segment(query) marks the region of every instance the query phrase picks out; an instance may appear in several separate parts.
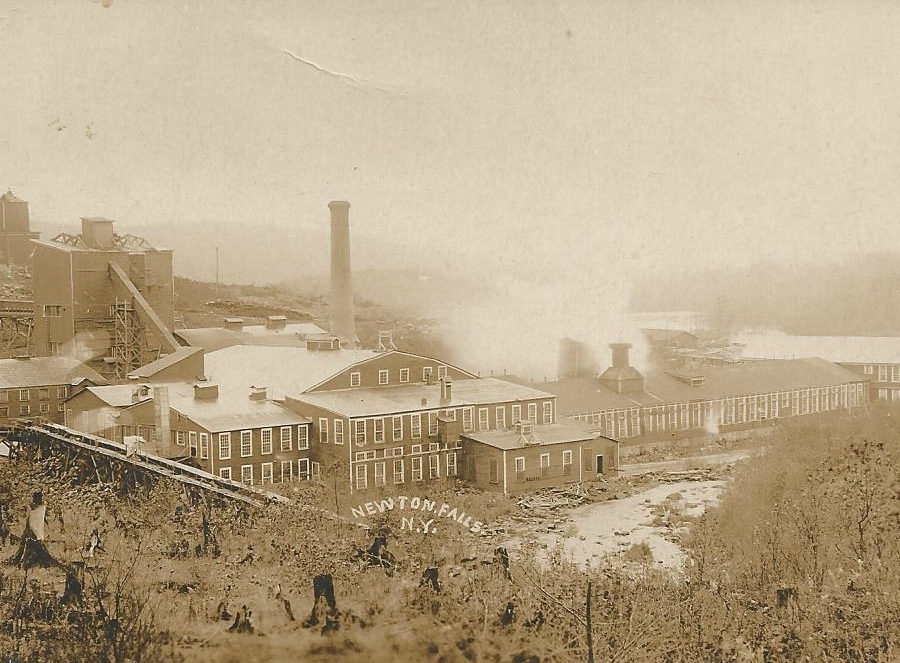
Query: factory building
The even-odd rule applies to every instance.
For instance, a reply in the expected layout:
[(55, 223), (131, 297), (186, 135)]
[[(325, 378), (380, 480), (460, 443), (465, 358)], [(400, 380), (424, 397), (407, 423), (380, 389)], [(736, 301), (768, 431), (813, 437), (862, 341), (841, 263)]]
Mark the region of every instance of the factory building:
[(51, 421), (64, 424), (66, 399), (87, 387), (107, 384), (102, 376), (75, 359), (64, 357), (33, 358), (0, 359), (0, 422), (6, 422), (19, 418)]
[(203, 349), (208, 352), (212, 352), (235, 345), (254, 345), (284, 347), (305, 347), (308, 339), (326, 334), (326, 330), (311, 322), (288, 322), (285, 316), (273, 315), (268, 317), (265, 324), (245, 324), (244, 318), (235, 316), (225, 318), (222, 327), (198, 328), (185, 328), (174, 332), (175, 337), (186, 345)]
[(628, 363), (629, 344), (612, 344), (613, 364), (598, 377), (586, 377), (539, 383), (536, 387), (556, 395), (560, 416), (587, 422), (607, 436), (622, 440), (649, 441), (752, 428), (771, 424), (777, 420), (837, 410), (847, 410), (865, 406), (868, 399), (868, 377), (833, 363), (817, 358), (742, 363), (730, 366), (708, 366), (650, 371), (646, 376)]
[(5, 264), (30, 265), (33, 248), (32, 240), (39, 239), (40, 233), (30, 231), (30, 220), (27, 202), (16, 197), (10, 190), (0, 196), (0, 263)]
[(530, 421), (520, 421), (511, 428), (487, 431), (474, 431), (463, 434), (464, 461), (461, 476), (478, 489), (508, 494), (534, 490), (566, 483), (593, 480), (599, 476), (615, 474), (619, 466), (619, 442), (592, 430), (588, 424), (572, 421), (542, 425), (536, 425)]
[(165, 457), (181, 459), (210, 473), (249, 484), (266, 484), (310, 478), (309, 420), (268, 399), (266, 388), (240, 389), (206, 380), (193, 383), (140, 383), (89, 388), (70, 398), (66, 404), (68, 426), (121, 442), (129, 435), (143, 438), (142, 449)]
[(48, 241), (35, 240), (33, 259), (34, 321), (34, 349), (37, 356), (65, 355), (78, 357), (108, 377), (121, 379), (137, 368), (180, 348), (171, 331), (174, 325), (174, 288), (171, 250), (156, 249), (139, 237), (115, 234), (113, 221), (105, 218), (83, 218), (81, 235), (61, 234)]

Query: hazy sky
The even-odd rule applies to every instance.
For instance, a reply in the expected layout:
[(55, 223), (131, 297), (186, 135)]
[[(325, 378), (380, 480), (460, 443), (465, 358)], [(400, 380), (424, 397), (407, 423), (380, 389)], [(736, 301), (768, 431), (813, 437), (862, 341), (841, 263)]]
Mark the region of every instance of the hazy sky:
[[(28, 199), (38, 222), (55, 223), (97, 213), (131, 224), (250, 220), (261, 225), (326, 225), (328, 199), (351, 199), (355, 243), (372, 236), (397, 247), (394, 260), (480, 266), (495, 274), (531, 275), (549, 283), (580, 278), (582, 305), (601, 306), (596, 297), (620, 286), (627, 273), (652, 266), (747, 263), (762, 256), (786, 262), (867, 249), (900, 248), (900, 78), (900, 5), (893, 2), (639, 2), (379, 2), (215, 1), (161, 2), (0, 0), (0, 69), (4, 94), (0, 109), (0, 183)], [(291, 57), (286, 50), (338, 75), (330, 75)], [(560, 284), (557, 295), (572, 298), (574, 289)]]

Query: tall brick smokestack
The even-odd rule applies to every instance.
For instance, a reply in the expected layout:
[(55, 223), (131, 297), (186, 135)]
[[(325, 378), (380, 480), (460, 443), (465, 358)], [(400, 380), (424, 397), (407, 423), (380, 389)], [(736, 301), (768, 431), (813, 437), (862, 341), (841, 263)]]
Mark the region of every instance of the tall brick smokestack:
[(351, 272), (349, 220), (350, 203), (345, 201), (331, 201), (329, 205), (331, 216), (331, 288), (330, 297), (331, 333), (339, 338), (343, 347), (358, 347), (359, 341), (356, 333)]

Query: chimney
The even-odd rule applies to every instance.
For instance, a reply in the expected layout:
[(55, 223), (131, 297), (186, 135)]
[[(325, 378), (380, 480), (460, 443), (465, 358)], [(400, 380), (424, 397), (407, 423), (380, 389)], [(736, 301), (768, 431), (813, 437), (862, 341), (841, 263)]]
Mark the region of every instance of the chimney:
[(251, 386), (250, 396), (250, 400), (255, 401), (262, 401), (266, 400), (267, 396), (267, 387), (261, 387)]
[(194, 398), (198, 400), (216, 400), (218, 397), (218, 385), (209, 383), (198, 383), (194, 385)]
[(452, 399), (452, 381), (450, 377), (440, 378), (440, 392), (441, 404), (449, 403)]
[(644, 379), (642, 373), (630, 366), (629, 357), (630, 343), (613, 343), (609, 346), (612, 351), (612, 365), (603, 372), (599, 379), (602, 384), (619, 394), (638, 393), (644, 391)]
[(82, 241), (90, 248), (102, 250), (110, 250), (114, 248), (114, 242), (113, 221), (109, 219), (98, 217), (82, 217)]
[(609, 346), (612, 351), (612, 366), (615, 368), (626, 369), (630, 367), (629, 358), (629, 351), (632, 346), (628, 343), (612, 343)]
[(331, 214), (331, 288), (329, 305), (331, 314), (331, 333), (338, 337), (344, 347), (351, 348), (358, 347), (359, 341), (356, 333), (351, 272), (349, 218), (350, 203), (346, 201), (330, 201), (329, 206)]
[(164, 386), (158, 386), (153, 388), (153, 393), (155, 432), (156, 452), (159, 453), (163, 451), (165, 446), (171, 444), (171, 426), (168, 388)]

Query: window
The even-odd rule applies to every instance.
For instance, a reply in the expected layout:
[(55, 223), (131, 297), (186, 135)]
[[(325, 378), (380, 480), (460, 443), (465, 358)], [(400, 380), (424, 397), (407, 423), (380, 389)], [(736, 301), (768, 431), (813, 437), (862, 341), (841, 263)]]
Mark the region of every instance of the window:
[(384, 443), (384, 422), (383, 418), (375, 418), (374, 421), (374, 443)]
[(868, 375), (872, 375), (873, 373), (873, 366), (871, 365), (865, 365), (864, 368), (864, 374)]
[(433, 412), (428, 412), (428, 424), (429, 428), (428, 432), (430, 436), (434, 436), (438, 434), (438, 426), (437, 413)]
[(219, 460), (227, 460), (231, 458), (231, 444), (230, 433), (227, 432), (223, 433), (219, 433), (218, 437), (219, 447)]
[(50, 407), (49, 403), (40, 403), (40, 413), (45, 414), (46, 414), (50, 412)]
[(356, 479), (356, 489), (359, 490), (366, 489), (368, 486), (367, 469), (367, 465), (363, 464), (358, 464), (355, 469)]
[(252, 431), (246, 430), (241, 432), (240, 436), (241, 450), (241, 457), (248, 457), (252, 455)]
[(410, 415), (411, 426), (411, 436), (413, 439), (417, 439), (421, 438), (421, 414), (417, 413), (414, 413)]
[(304, 424), (297, 427), (298, 438), (297, 447), (298, 450), (304, 450), (309, 448), (309, 430), (307, 425)]
[(261, 468), (261, 475), (260, 484), (273, 484), (273, 462), (268, 462), (266, 463), (262, 463)]
[(528, 420), (533, 424), (537, 424), (537, 403), (528, 403)]
[(478, 427), (479, 431), (485, 431), (489, 430), (489, 412), (488, 408), (479, 408), (478, 423)]
[(61, 345), (59, 341), (48, 341), (48, 352), (49, 356), (61, 356)]
[(62, 317), (62, 307), (58, 305), (43, 305), (43, 317)]
[(452, 452), (447, 454), (446, 461), (446, 472), (448, 477), (455, 477), (457, 474), (457, 456), (456, 452)]
[(489, 463), (489, 482), (493, 484), (499, 483), (499, 464), (497, 458), (490, 458)]
[(281, 461), (281, 482), (285, 483), (293, 480), (293, 461)]
[(457, 418), (456, 414), (456, 410), (451, 409), (443, 410), (441, 414), (447, 419), (455, 422)]
[[(290, 451), (292, 448), (292, 430), (290, 426), (284, 426), (280, 428), (280, 445), (281, 451)], [(327, 427), (327, 420), (326, 422), (326, 429)]]
[(297, 473), (298, 480), (302, 480), (317, 479), (319, 476), (319, 462), (312, 462), (311, 467), (309, 458), (302, 458), (298, 460), (298, 475)]
[(376, 486), (385, 486), (385, 461), (375, 462), (375, 470), (374, 477)]
[(220, 477), (223, 479), (229, 480), (229, 482), (232, 478), (232, 472), (231, 468), (221, 468), (220, 471)]
[(433, 367), (427, 366), (423, 368), (423, 382), (429, 382), (433, 373)]
[(421, 444), (411, 445), (411, 449), (410, 453), (413, 454), (421, 453), (422, 451), (422, 446)]
[(518, 481), (525, 481), (525, 457), (515, 457), (515, 467), (516, 477)]
[(384, 456), (401, 457), (404, 455), (404, 450), (402, 446), (398, 447), (391, 448), (389, 455), (386, 450)]
[(437, 376), (438, 374), (438, 379), (446, 378), (447, 374), (447, 366), (439, 366)]
[(68, 394), (68, 388), (65, 386), (61, 386), (57, 387), (57, 397), (60, 398), (66, 398)]
[[(315, 461), (310, 462), (308, 459), (301, 459), (298, 463), (299, 466), (304, 460), (308, 463), (310, 471), (308, 477), (313, 480), (318, 480), (320, 476), (320, 463)], [(298, 478), (304, 478), (301, 474)]]
[(272, 428), (261, 429), (261, 435), (260, 454), (267, 455), (273, 453), (272, 438)]
[(883, 382), (888, 380), (888, 367), (884, 365), (878, 365), (878, 380)]
[(319, 418), (319, 443), (328, 443), (328, 419), (324, 418)]
[(4, 404), (9, 402), (9, 392), (7, 391), (0, 391), (0, 403), (4, 403)]
[[(209, 459), (210, 452), (209, 443), (209, 435), (206, 433), (199, 433), (200, 447), (200, 455), (201, 459)], [(193, 435), (196, 433), (190, 433)]]
[(175, 431), (175, 441), (178, 446), (185, 446), (186, 442), (186, 433), (183, 431)]
[(900, 382), (900, 365), (891, 365), (891, 381), (897, 383), (895, 382)]
[(438, 451), (440, 448), (440, 444), (438, 443), (429, 443), (428, 446), (428, 451)]
[(341, 419), (334, 419), (334, 444), (339, 445), (344, 445), (344, 421)]
[(60, 403), (57, 404), (57, 411), (61, 413), (65, 411), (65, 404), (60, 402)]
[(552, 424), (553, 420), (553, 416), (552, 414), (553, 408), (552, 401), (545, 401), (543, 404), (543, 424)]
[(365, 420), (353, 420), (352, 424), (353, 432), (353, 443), (357, 446), (364, 446), (366, 443), (366, 424)]
[(393, 460), (393, 468), (394, 484), (400, 484), (404, 483), (405, 479), (404, 466), (404, 459)]
[(571, 472), (573, 461), (572, 450), (563, 450), (562, 456), (563, 474), (569, 476)]
[(362, 462), (375, 459), (377, 452), (373, 450), (372, 451), (358, 452), (355, 455), (355, 462)]
[(411, 459), (412, 467), (412, 481), (422, 481), (423, 478), (422, 473), (422, 456), (415, 456)]
[(393, 441), (395, 442), (402, 441), (403, 437), (403, 420), (402, 416), (393, 416)]
[(245, 484), (252, 485), (253, 483), (253, 465), (241, 465), (241, 482)]
[(506, 428), (506, 422), (505, 413), (506, 411), (504, 406), (497, 406), (495, 410), (496, 428), (501, 430)]
[(514, 424), (517, 422), (521, 421), (521, 404), (517, 404), (512, 406), (512, 423)]
[(39, 391), (39, 400), (49, 400), (50, 396), (50, 392), (49, 388), (40, 388)]
[(550, 458), (550, 453), (545, 453), (540, 455), (540, 459), (541, 478), (545, 477), (549, 474)]
[(387, 385), (389, 382), (389, 371), (384, 369), (378, 371), (378, 385)]
[(19, 392), (19, 401), (29, 401), (30, 399), (30, 390), (26, 389), (20, 389)]
[(467, 431), (472, 430), (472, 408), (468, 407), (464, 407), (462, 413), (462, 424), (463, 430)]
[(409, 383), (409, 367), (400, 369), (399, 379), (401, 383)]
[(439, 455), (430, 455), (429, 458), (429, 477), (433, 479), (439, 477)]
[(350, 387), (359, 387), (361, 383), (361, 376), (360, 372), (350, 372)]

